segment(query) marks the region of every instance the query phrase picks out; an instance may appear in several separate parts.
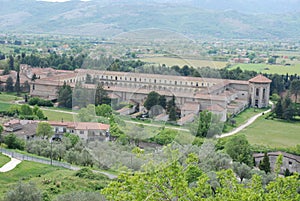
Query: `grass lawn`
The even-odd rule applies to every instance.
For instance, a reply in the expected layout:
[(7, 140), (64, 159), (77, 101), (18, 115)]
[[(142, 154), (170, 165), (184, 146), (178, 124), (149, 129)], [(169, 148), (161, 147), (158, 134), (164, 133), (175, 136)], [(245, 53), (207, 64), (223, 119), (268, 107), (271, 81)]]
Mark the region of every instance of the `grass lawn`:
[(300, 126), (300, 122), (295, 122), (291, 123), (280, 120), (266, 120), (263, 116), (258, 118), (255, 122), (240, 132), (240, 134), (245, 134), (247, 138), (251, 144), (263, 145), (276, 148), (277, 147), (289, 147), (294, 146), (300, 143), (300, 132), (299, 134)]
[(12, 104), (4, 102), (0, 102), (0, 111), (7, 111)]
[(231, 131), (235, 128), (243, 124), (244, 122), (245, 124), (247, 120), (255, 115), (265, 111), (269, 109), (263, 108), (265, 109), (255, 109), (254, 111), (254, 108), (248, 108), (239, 114), (235, 117), (233, 118), (236, 122), (237, 123), (233, 126), (229, 123), (231, 122), (226, 123), (226, 127), (223, 132), (226, 133), (230, 132)]
[(178, 66), (182, 67), (185, 65), (196, 67), (206, 67), (208, 66), (212, 68), (224, 68), (228, 62), (216, 61), (192, 59), (177, 58), (169, 57), (147, 57), (145, 58), (140, 58), (141, 61), (150, 62), (152, 63), (165, 64), (168, 66), (178, 65)]
[[(259, 64), (237, 64), (232, 67), (229, 69), (234, 69), (238, 67), (239, 67), (243, 70), (248, 70), (255, 71), (261, 73), (266, 73), (273, 74), (278, 73), (276, 74), (281, 74), (285, 75), (286, 73), (291, 74), (296, 74), (294, 73), (300, 74), (300, 64), (290, 65), (292, 66), (277, 65)], [(266, 69), (268, 68), (269, 70)]]
[(73, 115), (71, 114), (60, 112), (45, 110), (42, 109), (45, 116), (47, 116), (49, 121), (61, 121), (63, 119), (65, 121), (72, 121), (70, 122), (74, 121)]
[(0, 167), (1, 167), (10, 161), (10, 158), (7, 156), (0, 153)]
[(23, 98), (16, 96), (10, 93), (9, 94), (1, 92), (0, 97), (0, 101), (3, 102), (11, 102), (16, 100), (20, 100), (23, 99)]
[(26, 161), (22, 161), (14, 170), (4, 173), (0, 173), (0, 199), (4, 196), (7, 191), (11, 189), (14, 185), (20, 181), (25, 182), (32, 182), (36, 184), (38, 188), (42, 191), (44, 195), (46, 194), (50, 200), (54, 199), (58, 194), (62, 194), (74, 191), (89, 191), (96, 192), (98, 191), (107, 185), (108, 181), (106, 177), (101, 175), (97, 178), (93, 179), (80, 178), (75, 175), (75, 171), (65, 169), (48, 165), (41, 164), (33, 162)]

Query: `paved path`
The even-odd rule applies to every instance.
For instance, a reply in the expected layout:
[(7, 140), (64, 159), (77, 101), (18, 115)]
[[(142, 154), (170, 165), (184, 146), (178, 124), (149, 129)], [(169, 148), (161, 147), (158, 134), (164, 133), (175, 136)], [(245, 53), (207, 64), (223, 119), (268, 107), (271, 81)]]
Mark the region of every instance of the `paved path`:
[(5, 154), (3, 155), (6, 155), (11, 158), (11, 159), (11, 161), (7, 163), (3, 166), (0, 168), (0, 172), (7, 172), (14, 169), (20, 162), (21, 164), (21, 160), (20, 160), (13, 158), (10, 157), (12, 156)]
[(216, 136), (217, 138), (221, 138), (230, 136), (235, 134), (239, 132), (245, 128), (253, 123), (256, 119), (264, 114), (268, 113), (272, 110), (270, 109), (266, 111), (265, 111), (254, 116), (247, 120), (247, 122), (236, 128), (232, 131), (231, 132), (222, 134), (223, 135)]

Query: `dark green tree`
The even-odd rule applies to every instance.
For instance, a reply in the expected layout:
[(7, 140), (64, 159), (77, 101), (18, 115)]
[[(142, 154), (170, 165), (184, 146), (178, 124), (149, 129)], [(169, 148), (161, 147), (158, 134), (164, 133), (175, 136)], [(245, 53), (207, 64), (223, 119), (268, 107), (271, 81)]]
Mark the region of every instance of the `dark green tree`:
[(10, 70), (8, 66), (6, 66), (3, 71), (2, 74), (2, 75), (6, 75), (10, 74)]
[(263, 159), (260, 161), (259, 165), (259, 169), (265, 171), (267, 173), (271, 172), (271, 170), (269, 158), (267, 154), (267, 152), (265, 152), (264, 155)]
[(107, 93), (103, 87), (103, 85), (99, 83), (98, 83), (95, 94), (95, 105), (98, 106), (96, 105), (106, 104), (110, 104), (111, 101), (110, 98), (109, 98)]
[(241, 163), (245, 163), (246, 165), (251, 166), (253, 165), (252, 154), (249, 142), (248, 141), (244, 135), (234, 135), (225, 145), (225, 149), (228, 155), (229, 154), (233, 160)]
[(166, 98), (163, 94), (162, 96), (160, 96), (158, 100), (158, 104), (164, 108), (165, 110), (167, 105), (166, 101)]
[(8, 92), (13, 92), (14, 90), (14, 85), (13, 78), (10, 76), (9, 76), (6, 81), (5, 91), (6, 90)]
[(279, 99), (277, 103), (276, 102), (275, 113), (278, 118), (282, 118), (283, 112), (282, 99)]
[(85, 83), (88, 84), (93, 84), (92, 76), (90, 74), (86, 74), (86, 76)]
[(9, 68), (10, 70), (14, 70), (15, 69), (14, 66), (14, 59), (13, 55), (10, 55), (9, 58)]
[(21, 88), (20, 85), (20, 77), (19, 72), (20, 74), (19, 70), (19, 66), (17, 69), (17, 76), (15, 86), (15, 93), (16, 91), (18, 96), (20, 93)]
[(153, 91), (149, 93), (146, 100), (145, 99), (144, 105), (147, 110), (150, 110), (153, 106), (158, 105), (159, 100), (160, 96), (157, 92)]
[(298, 96), (300, 93), (300, 80), (293, 80), (291, 83), (291, 93), (295, 95), (295, 103), (297, 103)]
[(72, 91), (71, 87), (64, 82), (64, 85), (63, 86), (59, 88), (58, 93), (58, 98), (59, 106), (61, 107), (72, 108)]
[(176, 108), (175, 107), (171, 107), (170, 111), (169, 112), (169, 121), (176, 121), (177, 119), (177, 115)]
[(0, 145), (1, 147), (2, 139), (2, 134), (3, 130), (4, 130), (2, 125), (0, 125)]
[(4, 138), (4, 142), (10, 150), (11, 149), (15, 149), (24, 150), (24, 148), (25, 142), (17, 137), (14, 133), (11, 133), (7, 135)]

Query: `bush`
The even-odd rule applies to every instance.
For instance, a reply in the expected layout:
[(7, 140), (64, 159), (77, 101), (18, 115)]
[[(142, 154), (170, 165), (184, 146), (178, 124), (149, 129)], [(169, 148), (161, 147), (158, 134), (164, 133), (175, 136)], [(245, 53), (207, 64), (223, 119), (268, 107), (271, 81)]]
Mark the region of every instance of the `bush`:
[(7, 193), (4, 199), (4, 201), (42, 201), (42, 195), (40, 191), (36, 186), (35, 184), (31, 183), (24, 183), (20, 182), (11, 190)]
[(40, 106), (53, 107), (53, 103), (49, 100), (42, 99), (37, 97), (32, 97), (34, 98), (30, 98), (28, 103), (30, 104), (28, 105), (36, 105)]
[(15, 134), (12, 133), (4, 137), (4, 142), (10, 150), (11, 149), (15, 149), (24, 150), (25, 144), (26, 143), (22, 140), (18, 138), (17, 137)]

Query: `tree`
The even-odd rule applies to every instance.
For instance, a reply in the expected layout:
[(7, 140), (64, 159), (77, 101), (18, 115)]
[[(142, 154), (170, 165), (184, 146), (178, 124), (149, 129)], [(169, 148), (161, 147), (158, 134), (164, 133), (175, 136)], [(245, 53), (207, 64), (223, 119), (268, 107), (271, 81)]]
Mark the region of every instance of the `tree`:
[(199, 137), (211, 137), (217, 134), (220, 134), (222, 130), (223, 125), (220, 121), (220, 117), (206, 110), (205, 110), (201, 112), (200, 112), (199, 116), (195, 118), (194, 122), (190, 125), (191, 132), (196, 136)]
[(29, 115), (33, 115), (33, 111), (29, 105), (25, 104), (23, 104), (20, 109), (20, 115), (28, 116)]
[(10, 76), (9, 76), (6, 81), (5, 91), (6, 90), (8, 92), (13, 92), (14, 90), (14, 85), (13, 78)]
[(46, 139), (45, 138), (47, 139), (51, 137), (54, 133), (54, 132), (50, 124), (46, 122), (42, 122), (38, 123), (38, 125), (36, 131), (36, 135), (40, 137), (42, 137), (42, 139)]
[(11, 133), (7, 135), (4, 138), (4, 142), (10, 150), (11, 149), (16, 149), (23, 150), (24, 148), (24, 144), (25, 144), (23, 140), (19, 139), (15, 134)]
[(162, 106), (165, 110), (167, 105), (166, 101), (166, 97), (163, 95), (159, 97), (158, 101), (158, 105)]
[(90, 74), (86, 74), (86, 76), (85, 83), (88, 84), (93, 84), (92, 77)]
[(277, 103), (276, 102), (275, 113), (278, 118), (282, 118), (283, 113), (282, 100), (283, 99), (279, 99)]
[(240, 179), (241, 182), (243, 182), (243, 179), (246, 178), (246, 179), (250, 179), (252, 175), (251, 174), (251, 168), (245, 164), (243, 162), (242, 164), (238, 162), (234, 162), (233, 165), (233, 169), (234, 171)]
[(1, 147), (2, 139), (2, 134), (3, 130), (4, 130), (2, 125), (0, 125), (0, 145)]
[(14, 70), (14, 58), (11, 54), (9, 57), (9, 68), (10, 70)]
[(106, 104), (110, 104), (111, 101), (110, 98), (109, 98), (107, 93), (104, 89), (102, 84), (98, 83), (95, 94), (95, 105), (98, 106), (96, 105)]
[(175, 107), (171, 107), (171, 109), (169, 111), (169, 121), (176, 121), (177, 119), (177, 113)]
[(300, 93), (300, 80), (293, 80), (291, 83), (291, 93), (295, 95), (295, 103), (297, 103), (298, 97), (298, 96)]
[(70, 86), (65, 83), (67, 82), (64, 82), (63, 86), (59, 88), (58, 93), (58, 98), (59, 106), (61, 107), (72, 108), (72, 90)]
[(7, 193), (5, 196), (4, 201), (42, 201), (42, 194), (40, 190), (38, 189), (34, 183), (27, 183), (19, 182), (14, 188), (7, 192)]
[(107, 117), (111, 116), (112, 112), (112, 110), (111, 106), (110, 106), (106, 104), (101, 104), (103, 105), (98, 105), (96, 108), (96, 115), (99, 116)]
[(283, 155), (281, 154), (279, 154), (276, 160), (275, 164), (274, 171), (276, 174), (277, 176), (279, 174), (281, 169), (281, 165), (283, 164)]
[(264, 155), (263, 159), (260, 161), (259, 165), (259, 169), (265, 171), (265, 173), (267, 173), (271, 172), (271, 170), (269, 158), (267, 154), (267, 152), (265, 152)]
[(17, 74), (16, 83), (15, 84), (15, 88), (14, 86), (16, 93), (17, 91), (17, 95), (21, 94), (20, 93), (21, 88), (20, 85), (20, 77), (19, 72), (19, 68), (18, 66)]
[(160, 96), (157, 92), (153, 91), (149, 93), (144, 103), (145, 108), (149, 111), (153, 106), (158, 105), (159, 100)]
[(90, 104), (85, 108), (81, 108), (78, 113), (77, 117), (79, 121), (84, 122), (91, 122), (95, 120), (96, 119), (95, 106), (91, 104)]
[(251, 166), (253, 165), (252, 154), (249, 142), (248, 141), (245, 136), (246, 135), (234, 135), (225, 145), (225, 149), (226, 151), (230, 156), (233, 160), (241, 163), (245, 163), (246, 165)]

